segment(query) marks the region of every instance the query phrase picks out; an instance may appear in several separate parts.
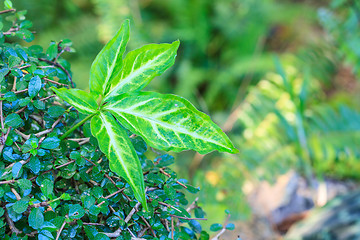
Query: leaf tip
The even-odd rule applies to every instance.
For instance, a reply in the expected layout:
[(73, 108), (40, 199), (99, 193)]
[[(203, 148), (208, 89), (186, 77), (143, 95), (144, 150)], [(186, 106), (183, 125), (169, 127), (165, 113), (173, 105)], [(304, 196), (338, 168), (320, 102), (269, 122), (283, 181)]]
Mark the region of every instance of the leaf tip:
[(57, 94), (58, 94), (58, 89), (57, 88), (52, 86), (53, 87), (50, 87), (51, 90)]
[(172, 46), (173, 44), (174, 48), (178, 49), (178, 48), (180, 44), (180, 40), (179, 39), (175, 41), (171, 44)]
[(122, 24), (122, 26), (126, 27), (130, 27), (130, 19), (125, 19)]
[(147, 212), (149, 212), (149, 208), (148, 208), (146, 200), (141, 203), (143, 207), (143, 209)]
[(239, 150), (237, 148), (234, 147), (230, 148), (230, 149), (229, 153), (234, 154), (240, 153), (239, 152)]

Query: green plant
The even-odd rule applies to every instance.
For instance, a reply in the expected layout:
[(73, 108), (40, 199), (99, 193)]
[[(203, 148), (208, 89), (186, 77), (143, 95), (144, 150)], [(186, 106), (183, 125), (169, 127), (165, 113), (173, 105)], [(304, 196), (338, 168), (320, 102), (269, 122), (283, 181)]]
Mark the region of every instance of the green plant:
[(241, 142), (241, 151), (240, 155), (249, 170), (254, 172), (253, 176), (270, 180), (279, 173), (283, 173), (293, 168), (310, 178), (315, 173), (318, 177), (329, 176), (336, 178), (359, 178), (358, 172), (360, 167), (358, 161), (360, 152), (357, 143), (360, 137), (360, 120), (359, 109), (347, 103), (347, 100), (336, 99), (335, 105), (330, 99), (326, 99), (321, 93), (321, 81), (316, 79), (306, 71), (302, 74), (295, 70), (291, 65), (284, 68), (276, 61), (278, 74), (270, 74), (256, 86), (252, 88), (245, 101), (241, 106), (241, 113), (239, 117), (239, 122), (243, 131), (243, 136), (237, 140)]
[(234, 153), (238, 152), (227, 137), (216, 124), (212, 122), (208, 116), (195, 109), (186, 99), (173, 95), (163, 95), (152, 92), (139, 92), (156, 76), (162, 73), (173, 64), (179, 42), (177, 41), (171, 44), (151, 44), (128, 53), (125, 59), (122, 59), (129, 36), (129, 21), (125, 21), (121, 28), (112, 40), (106, 45), (93, 62), (90, 74), (90, 94), (78, 89), (53, 88), (54, 92), (62, 99), (75, 106), (77, 110), (87, 115), (84, 119), (66, 132), (60, 139), (64, 139), (79, 126), (91, 119), (91, 132), (98, 140), (101, 149), (106, 155), (110, 162), (110, 169), (126, 180), (132, 188), (136, 197), (146, 209), (145, 187), (140, 163), (135, 151), (132, 147), (126, 132), (122, 126), (143, 138), (148, 145), (160, 150), (179, 152), (183, 150), (192, 149), (204, 154), (216, 150)]
[[(173, 157), (149, 148), (147, 142), (161, 150), (180, 151), (184, 149), (194, 149), (204, 153), (215, 149), (236, 152), (229, 140), (207, 116), (197, 111), (190, 103), (179, 97), (154, 93), (127, 92), (113, 98), (108, 96), (113, 88), (118, 92), (133, 90), (129, 84), (126, 89), (117, 88), (116, 82), (111, 82), (111, 76), (126, 76), (125, 72), (107, 72), (109, 78), (100, 77), (102, 67), (106, 66), (104, 61), (115, 60), (114, 70), (121, 67), (122, 54), (113, 54), (112, 47), (124, 51), (126, 43), (117, 44), (125, 39), (116, 36), (99, 55), (92, 66), (91, 94), (75, 89), (69, 89), (73, 83), (69, 63), (62, 58), (63, 53), (71, 50), (72, 43), (68, 40), (52, 42), (46, 51), (36, 44), (26, 47), (16, 43), (16, 37), (30, 42), (33, 38), (31, 23), (25, 19), (25, 13), (14, 10), (10, 1), (6, 1), (7, 10), (0, 11), (3, 29), (0, 35), (0, 118), (1, 125), (0, 158), (0, 237), (4, 239), (122, 239), (140, 238), (149, 239), (209, 239), (209, 234), (202, 230), (198, 220), (204, 220), (205, 214), (196, 202), (189, 203), (183, 192), (197, 193), (199, 189), (189, 185), (185, 179), (180, 179), (169, 167), (174, 161)], [(139, 63), (134, 68), (141, 66), (152, 53), (170, 53), (159, 60), (156, 67), (142, 74), (136, 89), (143, 87), (156, 75), (161, 73), (173, 63), (178, 42), (171, 44), (149, 45), (129, 53), (124, 60), (122, 69), (131, 71), (128, 64)], [(148, 103), (140, 112), (152, 119), (155, 109), (167, 119), (159, 118), (158, 122), (177, 123), (177, 131), (189, 126), (188, 135), (170, 129), (148, 128), (145, 121), (140, 119), (135, 120), (123, 113), (124, 108), (136, 110), (146, 100), (157, 101), (157, 105)], [(141, 61), (131, 61), (135, 54), (141, 54), (144, 49), (150, 54)], [(123, 168), (134, 167), (129, 179), (121, 173)], [(128, 36), (128, 23), (125, 22), (118, 35)], [(120, 157), (128, 157), (123, 166), (116, 165)], [(56, 98), (53, 91), (77, 109)], [(113, 153), (107, 150), (111, 140), (115, 147)], [(133, 134), (122, 127), (120, 123), (138, 135)], [(114, 84), (106, 87), (105, 79)], [(125, 125), (128, 119), (134, 126)], [(163, 134), (157, 136), (156, 129)], [(176, 103), (179, 108), (171, 109)], [(214, 136), (207, 135), (213, 130)], [(108, 130), (103, 132), (102, 125)], [(192, 134), (202, 138), (197, 139)], [(210, 140), (210, 145), (204, 140)], [(234, 228), (229, 224), (228, 229)]]
[(318, 12), (320, 22), (327, 32), (330, 37), (331, 41), (336, 48), (338, 56), (342, 59), (348, 64), (350, 64), (354, 72), (359, 78), (360, 74), (360, 52), (358, 47), (360, 43), (360, 26), (359, 28), (360, 20), (360, 5), (359, 1), (351, 0), (332, 0), (328, 9), (326, 8), (321, 8)]

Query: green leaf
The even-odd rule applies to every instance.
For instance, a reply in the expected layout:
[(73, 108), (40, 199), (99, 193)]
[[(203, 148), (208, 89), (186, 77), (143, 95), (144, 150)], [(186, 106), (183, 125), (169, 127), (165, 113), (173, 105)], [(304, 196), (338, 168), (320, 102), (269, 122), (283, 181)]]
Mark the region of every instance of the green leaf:
[(13, 165), (12, 170), (13, 179), (14, 177), (15, 179), (19, 177), (20, 177), (21, 173), (22, 173), (21, 170), (23, 165), (19, 162), (17, 162)]
[(83, 205), (86, 209), (90, 209), (91, 207), (95, 205), (95, 201), (96, 201), (94, 197), (90, 196), (86, 196), (83, 201)]
[(35, 97), (37, 95), (41, 88), (41, 84), (42, 84), (41, 80), (39, 76), (36, 76), (32, 78), (31, 79), (28, 86), (28, 93), (30, 97), (31, 98)]
[(66, 200), (71, 200), (71, 196), (67, 193), (63, 193), (60, 197), (61, 199)]
[(44, 217), (42, 211), (41, 212), (40, 208), (32, 208), (31, 213), (30, 213), (28, 218), (29, 226), (30, 226), (35, 229), (40, 229), (44, 222)]
[(12, 55), (8, 57), (10, 58), (8, 60), (9, 66), (9, 68), (13, 68), (15, 66), (20, 64), (21, 60), (20, 58)]
[(96, 205), (92, 205), (89, 209), (89, 213), (92, 215), (97, 216), (100, 212), (100, 208)]
[(38, 174), (41, 169), (41, 163), (38, 157), (34, 156), (32, 157), (31, 157), (29, 162), (28, 165), (32, 172), (36, 174)]
[(27, 105), (31, 102), (31, 99), (28, 97), (24, 98), (23, 98), (19, 100), (19, 106), (22, 107), (26, 106)]
[(149, 84), (149, 83), (154, 77), (162, 74), (166, 70), (174, 64), (175, 59), (180, 42), (176, 41), (171, 44), (149, 44), (133, 51), (129, 52), (124, 60), (124, 64), (120, 74), (110, 82), (110, 90), (103, 101), (108, 101), (110, 98), (120, 94), (135, 91), (139, 91)]
[(207, 232), (203, 231), (202, 231), (200, 235), (200, 236), (199, 240), (209, 240), (210, 238), (209, 234)]
[(11, 102), (17, 100), (16, 94), (13, 92), (8, 92), (4, 95), (4, 99), (7, 101)]
[(39, 100), (35, 100), (33, 103), (36, 108), (40, 110), (44, 110), (45, 108), (45, 103), (43, 101)]
[(20, 214), (26, 211), (28, 206), (28, 201), (26, 201), (22, 199), (18, 201), (12, 206), (13, 210), (17, 213)]
[(5, 124), (11, 127), (16, 128), (21, 127), (19, 126), (23, 125), (23, 121), (18, 114), (14, 113), (12, 113), (7, 116), (5, 120)]
[(52, 106), (48, 109), (47, 113), (53, 118), (57, 118), (64, 114), (65, 110), (63, 107), (59, 106)]
[(235, 225), (233, 223), (229, 223), (226, 225), (226, 229), (229, 230), (234, 230), (235, 229)]
[(171, 199), (175, 198), (176, 196), (177, 191), (176, 193), (176, 191), (171, 185), (167, 184), (165, 185), (164, 186), (164, 190), (166, 195)]
[(91, 193), (95, 198), (99, 198), (103, 196), (103, 189), (100, 187), (96, 186), (91, 189)]
[(44, 140), (41, 144), (40, 147), (46, 149), (53, 149), (57, 148), (60, 144), (60, 139), (56, 137), (49, 137), (45, 139)]
[(22, 28), (23, 30), (23, 28), (27, 29), (32, 27), (33, 25), (31, 21), (26, 20), (20, 23), (20, 28)]
[(202, 228), (199, 222), (195, 220), (190, 220), (189, 223), (188, 223), (192, 230), (197, 233), (201, 233), (202, 229)]
[(173, 95), (167, 95), (150, 92), (139, 92), (137, 93), (124, 94), (115, 98), (104, 107), (112, 113), (113, 113), (120, 123), (134, 133), (139, 135), (151, 146), (161, 150), (177, 152), (190, 149), (197, 151), (202, 154), (205, 154), (215, 150), (233, 153), (237, 152), (229, 139), (216, 124), (212, 122), (209, 116), (199, 111), (189, 102), (183, 98)]
[(71, 205), (69, 209), (69, 218), (72, 219), (79, 219), (83, 217), (85, 213), (84, 209), (78, 204), (74, 204), (76, 205)]
[(81, 154), (77, 151), (72, 151), (70, 154), (70, 158), (76, 160), (80, 159), (81, 158)]
[(95, 238), (95, 240), (110, 240), (110, 238), (104, 234), (100, 233), (98, 233)]
[(155, 159), (156, 162), (158, 162), (157, 167), (159, 167), (159, 168), (168, 166), (174, 163), (175, 161), (173, 156), (166, 154), (164, 155), (162, 155)]
[(138, 201), (140, 201), (145, 209), (147, 209), (145, 194), (144, 180), (141, 166), (137, 155), (124, 129), (119, 125), (111, 114), (106, 112), (101, 112), (100, 114), (92, 118), (91, 123), (91, 129), (92, 133), (98, 140), (100, 148), (106, 155), (109, 160), (109, 165), (111, 170), (116, 173), (127, 181), (133, 190), (134, 194)]
[(100, 52), (97, 56), (92, 64), (90, 72), (90, 80), (89, 80), (91, 92), (103, 95), (107, 94), (107, 88), (109, 83), (111, 79), (117, 78), (122, 68), (122, 64), (123, 60), (122, 57), (129, 39), (129, 22), (127, 19), (122, 25), (120, 29), (116, 34), (105, 46)]
[(30, 180), (26, 179), (21, 179), (17, 180), (17, 183), (19, 187), (23, 190), (31, 189), (32, 188), (32, 184)]
[(54, 59), (57, 56), (58, 52), (58, 48), (57, 44), (53, 42), (49, 47), (46, 52), (47, 59), (50, 60)]
[(48, 198), (50, 197), (53, 192), (54, 187), (54, 183), (50, 180), (48, 179), (44, 179), (46, 180), (43, 180), (40, 187), (41, 187), (41, 192)]
[(34, 38), (34, 36), (32, 32), (27, 29), (21, 29), (15, 33), (16, 35), (17, 36), (22, 39), (26, 41), (27, 42), (31, 42)]
[(5, 8), (8, 9), (12, 9), (13, 6), (11, 1), (9, 0), (5, 0), (4, 3)]
[(216, 224), (212, 224), (210, 227), (210, 230), (214, 232), (221, 230), (223, 228), (221, 224), (217, 223), (214, 223)]
[[(58, 230), (57, 226), (50, 222), (46, 221), (45, 221), (42, 227), (42, 233), (44, 230), (48, 232), (48, 233), (57, 231)], [(53, 237), (50, 239), (54, 239)], [(49, 236), (50, 238), (50, 235)]]
[(96, 112), (98, 107), (96, 100), (92, 94), (78, 89), (70, 89), (62, 88), (58, 89), (53, 87), (51, 89), (56, 93), (58, 97), (67, 102), (71, 105), (75, 107), (79, 112), (86, 114), (92, 114)]

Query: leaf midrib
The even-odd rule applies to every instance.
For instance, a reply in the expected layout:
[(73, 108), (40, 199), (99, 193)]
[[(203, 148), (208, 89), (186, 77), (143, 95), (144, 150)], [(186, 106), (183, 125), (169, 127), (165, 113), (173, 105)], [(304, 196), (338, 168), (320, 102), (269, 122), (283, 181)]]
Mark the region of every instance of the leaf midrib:
[[(137, 75), (141, 74), (144, 70), (144, 69), (149, 68), (149, 65), (151, 65), (155, 62), (166, 53), (168, 52), (166, 51), (162, 53), (149, 61), (144, 65), (132, 72), (124, 78), (120, 79), (119, 82), (114, 89), (109, 92), (105, 97), (105, 99), (106, 99), (112, 96), (122, 87), (126, 84), (132, 81)], [(135, 63), (135, 61), (133, 64), (134, 67)]]
[[(118, 48), (117, 49), (114, 60), (110, 66), (110, 68), (107, 67), (107, 72), (106, 77), (103, 88), (103, 94), (105, 94), (106, 88), (110, 78), (112, 76), (114, 68), (115, 68), (116, 63), (121, 47), (122, 49), (122, 44), (124, 40), (123, 41), (123, 36), (122, 37), (122, 38)], [(123, 35), (124, 35), (125, 34), (121, 34)]]
[[(117, 144), (114, 144), (115, 138), (116, 140), (115, 134), (112, 130), (111, 123), (110, 124), (108, 123), (104, 114), (100, 114), (100, 118), (102, 119), (102, 123), (103, 121), (107, 133), (108, 133), (110, 141), (109, 146), (110, 149), (112, 147), (110, 146), (114, 146)], [(121, 156), (121, 152), (119, 152), (119, 149), (115, 148), (113, 148), (116, 154), (122, 165), (128, 179), (134, 187), (135, 186), (136, 186), (132, 180), (132, 179), (128, 170), (125, 166), (126, 166), (126, 164)], [(108, 151), (110, 150), (109, 148)]]
[(223, 145), (218, 143), (219, 142), (213, 141), (210, 137), (209, 139), (205, 138), (198, 134), (194, 132), (189, 132), (187, 129), (183, 128), (179, 128), (179, 126), (177, 126), (171, 125), (163, 121), (141, 114), (137, 112), (131, 111), (127, 111), (124, 109), (107, 107), (106, 109), (113, 112), (113, 113), (118, 114), (125, 118), (121, 113), (121, 112), (129, 114), (139, 118), (146, 119), (150, 122), (153, 122), (165, 128), (175, 131), (177, 130), (178, 132), (192, 136), (198, 139), (200, 139), (206, 142), (210, 142), (218, 146), (231, 150), (231, 149), (226, 146)]

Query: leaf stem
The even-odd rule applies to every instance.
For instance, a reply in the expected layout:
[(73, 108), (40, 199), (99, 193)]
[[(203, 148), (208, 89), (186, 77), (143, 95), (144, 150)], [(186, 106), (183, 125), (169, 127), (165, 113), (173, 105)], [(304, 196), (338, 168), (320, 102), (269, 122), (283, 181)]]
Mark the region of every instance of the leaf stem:
[(97, 114), (95, 113), (90, 115), (89, 115), (79, 122), (72, 127), (59, 138), (61, 140), (63, 140), (75, 130), (78, 128), (88, 120)]

